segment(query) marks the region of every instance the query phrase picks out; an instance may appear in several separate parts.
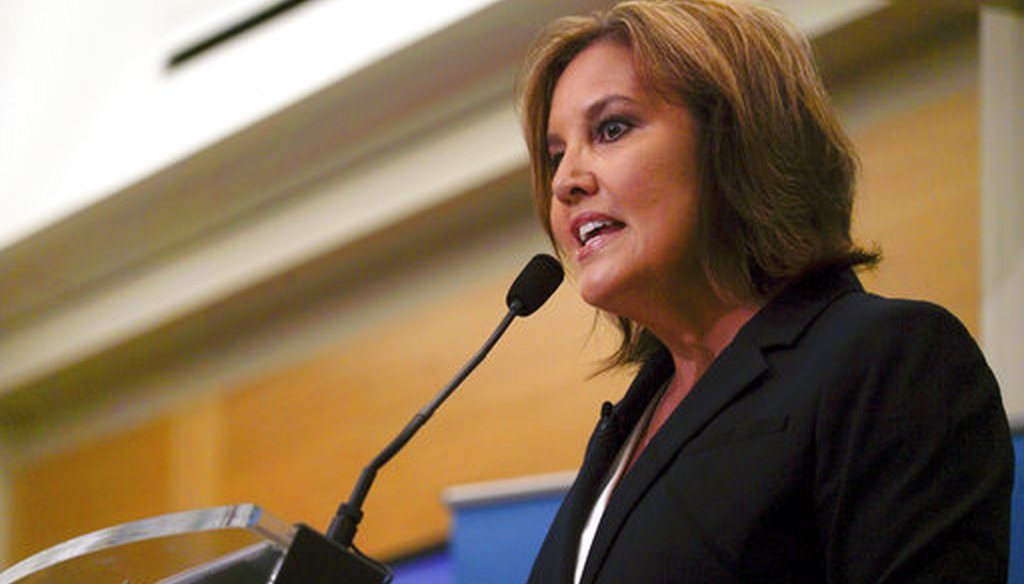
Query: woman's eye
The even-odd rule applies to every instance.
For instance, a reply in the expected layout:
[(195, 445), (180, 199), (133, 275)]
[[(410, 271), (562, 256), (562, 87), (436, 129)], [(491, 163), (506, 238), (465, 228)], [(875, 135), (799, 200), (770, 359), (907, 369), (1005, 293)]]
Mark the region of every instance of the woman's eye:
[(564, 153), (560, 152), (549, 153), (549, 164), (552, 176), (557, 170), (559, 165), (563, 158)]
[(629, 130), (629, 124), (625, 120), (617, 119), (612, 119), (601, 123), (598, 128), (598, 132), (599, 139), (603, 142), (612, 142), (618, 139)]

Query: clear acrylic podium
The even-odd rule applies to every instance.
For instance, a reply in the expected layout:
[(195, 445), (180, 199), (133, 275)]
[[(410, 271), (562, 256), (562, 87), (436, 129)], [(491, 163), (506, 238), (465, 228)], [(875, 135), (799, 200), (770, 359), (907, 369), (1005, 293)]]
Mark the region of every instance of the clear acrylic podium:
[(381, 582), (380, 575), (306, 527), (291, 525), (250, 504), (243, 504), (169, 514), (115, 526), (75, 538), (31, 556), (0, 573), (0, 584), (256, 584), (302, 582)]

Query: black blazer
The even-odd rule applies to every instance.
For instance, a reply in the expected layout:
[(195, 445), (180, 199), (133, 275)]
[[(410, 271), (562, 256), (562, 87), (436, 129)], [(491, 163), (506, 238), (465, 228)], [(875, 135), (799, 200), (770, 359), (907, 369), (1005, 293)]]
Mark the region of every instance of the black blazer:
[[(874, 582), (1006, 582), (1013, 461), (1011, 438), (997, 385), (978, 348), (962, 325), (945, 310), (927, 303), (885, 299), (864, 292), (851, 271), (810, 276), (779, 295), (746, 324), (673, 413), (616, 488), (599, 525), (583, 575), (583, 583)], [(572, 582), (580, 533), (613, 458), (655, 392), (673, 371), (667, 352), (646, 363), (619, 404), (605, 404), (579, 474), (554, 520), (528, 580), (535, 584)]]

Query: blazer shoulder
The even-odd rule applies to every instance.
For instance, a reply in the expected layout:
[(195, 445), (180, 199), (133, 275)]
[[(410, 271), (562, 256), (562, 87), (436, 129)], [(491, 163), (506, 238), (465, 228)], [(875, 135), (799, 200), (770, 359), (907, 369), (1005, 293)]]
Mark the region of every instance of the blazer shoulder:
[(853, 333), (873, 338), (877, 340), (892, 339), (911, 343), (927, 339), (933, 340), (940, 339), (975, 345), (972, 335), (958, 317), (942, 306), (928, 301), (885, 297), (872, 293), (860, 291), (847, 294), (838, 299), (822, 313), (819, 323), (826, 326), (838, 326)]
[(822, 392), (823, 405), (836, 400), (864, 400), (873, 394), (900, 395), (941, 406), (961, 391), (998, 396), (998, 386), (981, 350), (962, 322), (948, 310), (932, 302), (886, 298), (859, 290), (838, 298), (818, 315), (795, 344), (768, 357), (779, 372), (799, 372), (800, 379), (815, 379)]
[(979, 346), (961, 321), (947, 309), (932, 302), (902, 299), (891, 299), (868, 293), (860, 292), (845, 295), (826, 310), (807, 334), (803, 347), (814, 355), (813, 366), (830, 369), (834, 382), (821, 405), (841, 403), (840, 410), (854, 411), (859, 407), (866, 407), (875, 414), (900, 413), (917, 416), (926, 410), (944, 418), (952, 407), (963, 406), (965, 411), (979, 407), (1002, 409), (998, 384)]

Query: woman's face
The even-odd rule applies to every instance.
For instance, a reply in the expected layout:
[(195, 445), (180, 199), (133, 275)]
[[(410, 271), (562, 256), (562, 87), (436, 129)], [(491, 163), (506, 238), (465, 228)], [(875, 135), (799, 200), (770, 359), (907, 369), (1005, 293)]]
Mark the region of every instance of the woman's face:
[(706, 281), (693, 246), (699, 190), (696, 160), (696, 127), (686, 107), (669, 103), (639, 84), (627, 45), (605, 39), (589, 46), (571, 61), (557, 83), (552, 98), (547, 138), (553, 169), (550, 221), (556, 241), (575, 269), (581, 295), (587, 303), (645, 324), (644, 313), (653, 302), (678, 302), (687, 285)]

